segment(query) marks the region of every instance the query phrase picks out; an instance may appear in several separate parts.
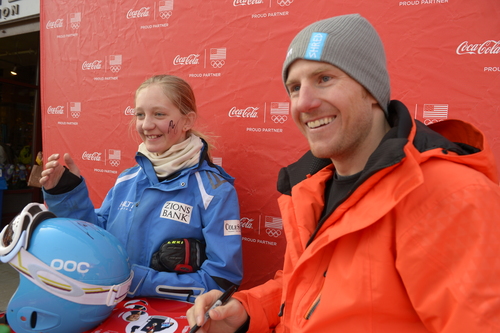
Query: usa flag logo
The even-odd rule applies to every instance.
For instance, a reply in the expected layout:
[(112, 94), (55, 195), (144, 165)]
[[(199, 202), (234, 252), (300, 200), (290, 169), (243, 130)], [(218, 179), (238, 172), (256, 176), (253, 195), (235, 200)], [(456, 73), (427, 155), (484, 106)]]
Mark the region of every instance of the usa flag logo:
[(210, 62), (213, 68), (220, 68), (225, 65), (226, 55), (226, 48), (211, 48), (210, 51)]

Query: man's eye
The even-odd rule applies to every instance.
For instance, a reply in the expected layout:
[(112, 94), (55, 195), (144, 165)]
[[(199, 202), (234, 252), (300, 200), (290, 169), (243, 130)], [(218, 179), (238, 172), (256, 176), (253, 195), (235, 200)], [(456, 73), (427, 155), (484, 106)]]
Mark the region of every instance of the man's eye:
[(137, 118), (143, 118), (144, 117), (144, 113), (136, 112), (135, 115)]
[(331, 80), (331, 77), (329, 76), (322, 76), (321, 79), (322, 82), (326, 82)]
[(290, 87), (290, 92), (296, 92), (300, 90), (300, 86), (299, 85), (295, 85)]

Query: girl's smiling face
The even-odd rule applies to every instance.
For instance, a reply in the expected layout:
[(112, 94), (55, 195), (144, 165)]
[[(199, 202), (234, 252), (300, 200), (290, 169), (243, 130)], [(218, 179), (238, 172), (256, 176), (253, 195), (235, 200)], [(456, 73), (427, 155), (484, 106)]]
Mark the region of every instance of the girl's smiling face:
[(196, 116), (195, 112), (189, 112), (186, 116), (179, 110), (165, 94), (161, 86), (157, 84), (151, 84), (138, 92), (136, 96), (135, 105), (136, 129), (146, 146), (146, 148), (149, 152), (161, 155), (174, 145), (186, 140), (186, 133), (190, 130), (194, 123)]

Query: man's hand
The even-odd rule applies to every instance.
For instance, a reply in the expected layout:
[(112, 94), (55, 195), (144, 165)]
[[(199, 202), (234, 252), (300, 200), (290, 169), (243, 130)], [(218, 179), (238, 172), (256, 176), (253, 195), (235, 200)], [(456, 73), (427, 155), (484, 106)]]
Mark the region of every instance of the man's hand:
[(231, 298), (225, 305), (219, 306), (209, 311), (210, 318), (204, 325), (205, 313), (217, 300), (222, 294), (222, 292), (217, 290), (213, 290), (196, 298), (194, 305), (187, 312), (187, 318), (190, 325), (192, 327), (196, 324), (202, 327), (197, 331), (200, 333), (233, 333), (246, 322), (248, 315), (244, 307), (238, 300)]

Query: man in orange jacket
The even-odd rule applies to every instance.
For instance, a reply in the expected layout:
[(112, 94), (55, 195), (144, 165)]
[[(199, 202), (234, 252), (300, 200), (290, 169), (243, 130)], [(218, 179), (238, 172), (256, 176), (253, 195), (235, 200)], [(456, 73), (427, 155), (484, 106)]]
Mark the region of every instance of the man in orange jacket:
[[(273, 279), (260, 286), (236, 293), (227, 304), (209, 311), (210, 319), (199, 332), (378, 332), (391, 333), (444, 332), (500, 332), (500, 190), (494, 158), (481, 132), (469, 124), (458, 120), (446, 120), (428, 127), (411, 117), (407, 109), (400, 101), (390, 100), (390, 87), (383, 44), (369, 21), (356, 14), (335, 17), (314, 23), (301, 31), (291, 43), (283, 68), (283, 79), (291, 100), (292, 115), (296, 124), (309, 142), (310, 150), (297, 162), (281, 170), (277, 186), (282, 195), (279, 200), (287, 241), (284, 266)], [(189, 324), (204, 324), (203, 314), (221, 293), (214, 290), (198, 298), (188, 313)]]

